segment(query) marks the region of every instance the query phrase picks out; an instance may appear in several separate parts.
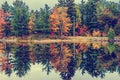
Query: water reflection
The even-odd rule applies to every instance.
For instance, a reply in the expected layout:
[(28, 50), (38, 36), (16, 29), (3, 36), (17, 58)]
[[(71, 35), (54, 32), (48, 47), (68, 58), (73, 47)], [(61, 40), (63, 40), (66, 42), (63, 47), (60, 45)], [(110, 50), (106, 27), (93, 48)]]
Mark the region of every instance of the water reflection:
[(41, 44), (23, 43), (16, 43), (18, 44), (10, 43), (2, 43), (1, 41), (0, 46), (0, 68), (1, 72), (5, 72), (6, 75), (11, 76), (12, 73), (16, 73), (17, 76), (21, 77), (26, 75), (30, 71), (31, 65), (38, 64), (43, 65), (42, 70), (46, 72), (49, 75), (52, 70), (55, 70), (60, 73), (61, 78), (64, 80), (71, 80), (71, 79), (75, 74), (77, 70), (80, 70), (82, 73), (83, 74), (89, 73), (92, 77), (99, 77), (104, 78), (106, 73), (109, 72), (114, 73), (112, 72), (116, 72), (120, 73), (120, 47), (118, 44), (110, 43), (59, 43), (45, 44)]

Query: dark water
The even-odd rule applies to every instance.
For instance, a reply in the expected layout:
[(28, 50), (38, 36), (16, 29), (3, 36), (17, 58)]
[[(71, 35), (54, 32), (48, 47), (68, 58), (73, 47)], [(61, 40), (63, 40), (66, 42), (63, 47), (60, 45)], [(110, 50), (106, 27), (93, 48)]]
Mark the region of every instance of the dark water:
[(119, 74), (120, 76), (120, 48), (119, 44), (109, 43), (89, 43), (85, 42), (87, 43), (63, 43), (43, 44), (23, 43), (16, 43), (18, 44), (12, 43), (0, 43), (0, 73), (1, 71), (0, 78), (2, 80), (48, 80), (111, 80), (115, 79), (114, 80), (120, 79)]

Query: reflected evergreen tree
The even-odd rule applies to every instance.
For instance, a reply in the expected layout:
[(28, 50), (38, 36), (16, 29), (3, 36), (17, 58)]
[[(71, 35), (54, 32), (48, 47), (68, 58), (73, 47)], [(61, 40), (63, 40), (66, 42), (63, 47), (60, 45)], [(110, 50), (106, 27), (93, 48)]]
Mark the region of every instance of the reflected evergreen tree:
[(117, 71), (120, 75), (120, 66), (118, 66)]
[(6, 46), (5, 50), (8, 60), (6, 70), (5, 69), (5, 74), (9, 76), (10, 77), (13, 71), (12, 72), (12, 68), (13, 62), (12, 63), (13, 58), (11, 57), (14, 57), (10, 54), (12, 54), (11, 51), (11, 46), (8, 44), (6, 44)]
[(27, 75), (27, 73), (30, 69), (30, 65), (29, 52), (29, 47), (27, 46), (23, 46), (21, 45), (17, 47), (15, 52), (14, 59), (15, 57), (13, 69), (17, 76), (21, 77), (25, 75), (26, 73)]
[(86, 70), (92, 77), (98, 77), (100, 74), (97, 68), (96, 69), (97, 63), (97, 57), (100, 52), (98, 51), (100, 50), (94, 49), (91, 47), (89, 47), (87, 52), (83, 52), (82, 55), (82, 62), (80, 66), (81, 71), (82, 69), (82, 74), (84, 74)]
[(109, 54), (113, 53), (116, 49), (116, 46), (113, 41), (109, 40), (110, 42), (106, 45), (108, 46), (106, 46), (109, 52)]
[(117, 71), (118, 64), (117, 61), (115, 61), (112, 63), (113, 64), (109, 66), (108, 71), (111, 73), (113, 73)]
[(4, 71), (6, 72), (4, 73), (10, 77), (13, 71), (11, 71), (13, 70), (8, 68)]
[[(109, 40), (114, 39), (115, 35), (116, 35), (114, 29), (110, 28), (109, 29), (107, 36)], [(109, 44), (111, 44), (110, 42)], [(113, 42), (112, 41), (112, 43), (113, 43)]]
[(36, 59), (36, 63), (41, 64), (44, 66), (42, 70), (47, 72), (48, 75), (51, 71), (52, 67), (50, 63), (50, 58), (51, 60), (52, 56), (51, 54), (50, 56), (49, 47), (47, 44), (46, 46), (44, 45), (40, 46), (42, 45), (37, 45), (33, 46), (35, 47), (35, 53)]
[(76, 67), (76, 63), (77, 65), (75, 58), (73, 57), (71, 57), (71, 62), (69, 63), (67, 69), (68, 67), (68, 72), (61, 72), (60, 74), (62, 79), (65, 80), (71, 80), (71, 78), (75, 75)]
[(53, 68), (50, 63), (50, 60), (47, 59), (46, 64), (45, 64), (43, 69), (42, 70), (47, 72), (47, 75), (49, 75), (51, 71), (52, 67)]

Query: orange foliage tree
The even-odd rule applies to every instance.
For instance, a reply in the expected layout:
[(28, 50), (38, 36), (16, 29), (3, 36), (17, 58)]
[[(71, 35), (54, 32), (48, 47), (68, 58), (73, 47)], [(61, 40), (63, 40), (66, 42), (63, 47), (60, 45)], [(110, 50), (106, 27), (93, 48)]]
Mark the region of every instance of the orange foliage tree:
[(0, 37), (1, 39), (4, 35), (3, 33), (4, 29), (4, 26), (6, 23), (4, 16), (5, 16), (3, 10), (0, 10)]
[(58, 36), (59, 34), (61, 38), (63, 34), (64, 36), (68, 35), (70, 30), (72, 26), (70, 19), (68, 16), (67, 12), (68, 8), (66, 7), (55, 7), (52, 12), (50, 16), (49, 15), (50, 26), (51, 24), (50, 28), (52, 32), (53, 30), (53, 32), (58, 34)]

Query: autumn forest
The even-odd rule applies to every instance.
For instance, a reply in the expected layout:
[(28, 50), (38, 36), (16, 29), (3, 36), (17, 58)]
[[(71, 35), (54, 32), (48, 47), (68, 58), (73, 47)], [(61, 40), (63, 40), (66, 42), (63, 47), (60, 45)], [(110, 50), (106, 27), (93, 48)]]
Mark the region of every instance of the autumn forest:
[(111, 32), (111, 29), (113, 31), (115, 36), (119, 36), (120, 32), (120, 11), (119, 13), (120, 7), (120, 3), (117, 3), (104, 0), (89, 0), (88, 2), (84, 2), (84, 0), (80, 0), (82, 1), (78, 4), (76, 4), (75, 5), (74, 0), (58, 0), (58, 4), (56, 4), (53, 8), (49, 7), (50, 6), (46, 4), (44, 8), (40, 8), (40, 10), (29, 10), (29, 8), (24, 2), (20, 0), (15, 0), (17, 1), (14, 1), (12, 6), (10, 5), (6, 2), (3, 3), (0, 12), (0, 36), (1, 38), (6, 37), (12, 37), (10, 36), (19, 37), (30, 36), (35, 37), (35, 35), (39, 36), (39, 38), (44, 37), (42, 38), (51, 37), (56, 38), (60, 38), (64, 36), (107, 36), (108, 32)]
[(106, 73), (109, 72), (111, 73), (116, 72), (120, 74), (120, 2), (115, 2), (104, 0), (79, 0), (79, 3), (75, 3), (75, 0), (58, 0), (58, 3), (52, 7), (47, 4), (43, 7), (38, 10), (30, 10), (27, 4), (21, 0), (15, 0), (12, 5), (5, 1), (2, 5), (0, 9), (0, 72), (4, 72), (6, 75), (11, 76), (11, 74), (15, 72), (18, 77), (22, 77), (26, 75), (30, 70), (32, 65), (39, 64), (43, 65), (42, 71), (43, 70), (49, 75), (52, 70), (56, 70), (59, 74), (62, 80), (72, 80), (72, 77), (74, 77), (77, 70), (79, 70), (83, 73), (80, 74), (85, 74), (86, 72), (93, 77), (97, 77), (104, 78)]

